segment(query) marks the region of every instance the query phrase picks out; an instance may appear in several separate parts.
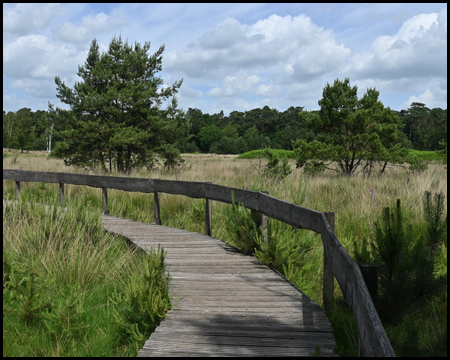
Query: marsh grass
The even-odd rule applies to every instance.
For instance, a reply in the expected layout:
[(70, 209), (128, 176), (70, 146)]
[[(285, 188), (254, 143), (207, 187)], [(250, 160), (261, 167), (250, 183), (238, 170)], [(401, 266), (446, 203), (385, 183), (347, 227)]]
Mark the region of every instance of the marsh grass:
[[(401, 198), (405, 219), (413, 225), (415, 232), (424, 228), (422, 198), (425, 191), (443, 192), (447, 207), (447, 168), (440, 162), (430, 162), (427, 170), (420, 174), (409, 171), (407, 166), (389, 166), (383, 175), (343, 177), (329, 170), (311, 177), (295, 167), (295, 160), (289, 160), (293, 171), (284, 180), (278, 181), (263, 176), (264, 159), (238, 159), (234, 156), (183, 155), (186, 162), (183, 168), (169, 172), (157, 170), (149, 171), (144, 169), (131, 173), (130, 177), (142, 177), (190, 181), (207, 181), (223, 185), (259, 191), (263, 190), (278, 198), (309, 208), (325, 212), (333, 211), (336, 215), (335, 232), (339, 240), (352, 257), (355, 247), (373, 236), (373, 224), (380, 218), (383, 208), (394, 206), (396, 199)], [(320, 236), (309, 231), (294, 229), (288, 225), (270, 219), (272, 248), (263, 247), (255, 255), (276, 268), (316, 302), (322, 304), (323, 249)], [(431, 301), (419, 312), (407, 315), (410, 322), (388, 327), (387, 331), (397, 355), (403, 354), (407, 328), (414, 325), (417, 329), (418, 342), (427, 353), (436, 354), (436, 349), (442, 349), (441, 339), (447, 325), (446, 307), (447, 301), (446, 297)], [(204, 232), (204, 199), (192, 199), (178, 195), (160, 194), (162, 224), (199, 232)], [(110, 190), (108, 194), (110, 214), (143, 222), (153, 222), (153, 195)], [(347, 335), (339, 339), (338, 350), (341, 354), (356, 355), (357, 341), (350, 314), (338, 300), (336, 310), (328, 315), (336, 332)], [(46, 160), (46, 155), (35, 155), (31, 160), (25, 155), (19, 155), (15, 164), (10, 164), (10, 158), (4, 158), (4, 168), (44, 171), (71, 172), (83, 173), (78, 169), (66, 168), (60, 159), (58, 167), (54, 159)], [(231, 205), (213, 201), (212, 208), (212, 226), (213, 236), (235, 245), (233, 230), (229, 225)], [(68, 185), (67, 202), (76, 197), (84, 200), (85, 208), (101, 213), (101, 190), (82, 186)], [(24, 191), (41, 196), (45, 191), (57, 193), (59, 188), (40, 188), (35, 184), (30, 183), (21, 185)], [(447, 271), (447, 248), (443, 246), (436, 261), (438, 272), (444, 275)], [(4, 197), (15, 198), (14, 181), (4, 181)], [(335, 297), (339, 299), (343, 295), (335, 281)]]

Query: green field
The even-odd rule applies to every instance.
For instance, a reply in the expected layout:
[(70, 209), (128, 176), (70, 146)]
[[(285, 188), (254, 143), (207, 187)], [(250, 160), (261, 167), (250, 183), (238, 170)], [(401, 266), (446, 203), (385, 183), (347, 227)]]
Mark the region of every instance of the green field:
[[(412, 226), (411, 245), (426, 234), (422, 200), (425, 190), (444, 194), (447, 207), (447, 168), (442, 162), (431, 162), (425, 172), (413, 172), (402, 166), (389, 166), (383, 175), (343, 177), (329, 170), (314, 176), (305, 175), (302, 169), (296, 169), (291, 159), (292, 172), (283, 179), (272, 178), (264, 174), (266, 160), (261, 158), (242, 159), (236, 156), (219, 156), (207, 154), (183, 155), (186, 164), (180, 169), (169, 171), (162, 169), (133, 171), (130, 176), (189, 181), (207, 181), (223, 185), (259, 191), (263, 190), (280, 199), (323, 212), (333, 211), (336, 215), (336, 236), (353, 258), (364, 241), (374, 239), (374, 224), (379, 221), (385, 207), (394, 207), (396, 199), (401, 199), (404, 221)], [(281, 272), (317, 303), (322, 304), (323, 250), (320, 235), (270, 220), (271, 249), (260, 249), (255, 255)], [(384, 326), (397, 355), (409, 356), (413, 353), (428, 356), (446, 356), (447, 318), (447, 292), (422, 302), (416, 307), (408, 311), (402, 322)], [(6, 325), (4, 316), (4, 355), (20, 355), (26, 339), (14, 334), (38, 334), (38, 340), (23, 351), (36, 356), (78, 356), (71, 350), (88, 340), (79, 336), (65, 343), (43, 339), (44, 330), (38, 331), (20, 316), (26, 298), (5, 304), (12, 291), (8, 288), (4, 294), (4, 314), (12, 313)], [(21, 239), (26, 244), (27, 239), (39, 239), (38, 245), (56, 237), (59, 222), (56, 217), (47, 218), (43, 215), (24, 215), (22, 210), (17, 213), (4, 212), (4, 275), (5, 271), (5, 255)], [(241, 248), (255, 239), (249, 212), (223, 203), (212, 202), (212, 235)], [(204, 229), (204, 201), (178, 195), (160, 194), (161, 216), (164, 225), (202, 233)], [(153, 195), (147, 194), (110, 190), (107, 195), (111, 215), (143, 222), (153, 222)], [(26, 170), (83, 173), (82, 169), (64, 167), (62, 160), (48, 158), (44, 151), (3, 157), (3, 169), (21, 169)], [(337, 352), (343, 356), (357, 355), (357, 335), (353, 317), (344, 306), (337, 306), (329, 315), (338, 343)], [(83, 204), (80, 213), (94, 214), (88, 228), (93, 231), (89, 237), (100, 238), (101, 229), (98, 221), (102, 210), (101, 190), (83, 186), (69, 185), (65, 191), (65, 198), (69, 204), (78, 199)], [(51, 204), (58, 204), (58, 184), (44, 184), (26, 183), (21, 186), (21, 197)], [(106, 354), (134, 356), (130, 342), (125, 349), (114, 347), (117, 343), (100, 340), (102, 350), (89, 349), (82, 356)], [(435, 261), (437, 274), (447, 274), (447, 244), (439, 246)], [(33, 259), (41, 252), (37, 246), (15, 259), (16, 264), (27, 264), (27, 254)], [(3, 198), (15, 198), (15, 185), (13, 181), (4, 181)], [(63, 238), (77, 234), (84, 236), (81, 230), (61, 233)], [(96, 321), (86, 318), (82, 326), (97, 326)], [(343, 296), (336, 282), (334, 296), (338, 299)], [(41, 289), (45, 287), (47, 277), (42, 275)], [(74, 220), (67, 219), (69, 226), (76, 227)], [(98, 296), (105, 305), (108, 297)], [(87, 303), (85, 310), (98, 306)], [(42, 235), (34, 237), (29, 236), (32, 231)], [(27, 269), (22, 267), (19, 274), (26, 274)], [(70, 351), (62, 352), (62, 344)], [(61, 309), (69, 303), (61, 302)], [(236, 218), (244, 227), (237, 226)], [(96, 332), (102, 336), (106, 330)], [(49, 295), (42, 295), (44, 301)], [(55, 289), (56, 283), (49, 287)]]

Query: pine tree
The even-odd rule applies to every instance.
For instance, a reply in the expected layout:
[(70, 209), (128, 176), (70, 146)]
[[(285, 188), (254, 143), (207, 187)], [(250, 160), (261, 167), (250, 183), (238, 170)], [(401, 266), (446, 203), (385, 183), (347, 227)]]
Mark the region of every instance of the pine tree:
[(444, 193), (435, 194), (432, 200), (431, 192), (426, 191), (423, 199), (424, 217), (426, 221), (426, 229), (418, 236), (414, 236), (411, 226), (404, 220), (399, 198), (395, 211), (391, 212), (389, 208), (385, 208), (381, 220), (374, 223), (375, 233), (375, 240), (373, 244), (375, 261), (380, 267), (380, 292), (378, 302), (378, 312), (382, 321), (393, 322), (401, 321), (406, 312), (424, 300), (433, 297), (446, 289), (447, 281), (447, 275), (435, 275), (435, 263), (439, 246), (446, 243), (447, 216), (445, 216)]
[(400, 162), (405, 154), (403, 141), (399, 128), (400, 122), (397, 116), (389, 107), (385, 108), (383, 104), (379, 99), (379, 92), (375, 89), (368, 89), (360, 100), (357, 96), (357, 86), (350, 87), (350, 82), (348, 78), (343, 81), (336, 79), (333, 85), (327, 84), (324, 89), (322, 99), (318, 102), (321, 108), (319, 113), (301, 111), (299, 115), (303, 123), (318, 136), (318, 140), (308, 143), (303, 138), (293, 144), (297, 154), (297, 166), (300, 167), (306, 164), (306, 160), (315, 159), (330, 162), (326, 165), (337, 164), (336, 168), (329, 168), (343, 175), (351, 175), (357, 173), (358, 169), (370, 171), (375, 161), (384, 163), (383, 172), (388, 162)]
[(71, 107), (70, 115), (64, 129), (60, 134), (67, 144), (67, 148), (63, 151), (66, 164), (90, 168), (100, 167), (105, 172), (115, 170), (122, 173), (128, 173), (134, 168), (150, 164), (154, 156), (167, 148), (167, 129), (171, 128), (167, 123), (174, 120), (161, 108), (162, 102), (175, 95), (182, 84), (182, 80), (162, 89), (163, 81), (157, 73), (162, 70), (162, 55), (165, 48), (163, 44), (154, 55), (147, 55), (151, 42), (145, 42), (144, 46), (136, 42), (134, 46), (122, 41), (121, 37), (114, 37), (110, 43), (108, 51), (101, 53), (97, 41), (93, 40), (84, 66), (79, 66), (78, 74), (83, 81), (75, 83), (73, 89), (68, 88), (58, 76), (55, 80), (59, 99)]

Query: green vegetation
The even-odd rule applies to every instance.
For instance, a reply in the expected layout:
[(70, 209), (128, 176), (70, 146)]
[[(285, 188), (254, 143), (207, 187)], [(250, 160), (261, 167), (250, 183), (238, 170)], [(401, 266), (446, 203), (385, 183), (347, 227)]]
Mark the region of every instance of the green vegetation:
[(265, 149), (262, 153), (268, 160), (263, 174), (268, 177), (272, 178), (276, 180), (282, 180), (292, 172), (287, 156), (280, 155), (280, 153), (269, 149)]
[(444, 212), (444, 197), (443, 193), (435, 194), (433, 200), (430, 190), (424, 193), (423, 201), (425, 224), (414, 231), (413, 224), (407, 222), (404, 218), (399, 198), (394, 211), (390, 211), (389, 207), (385, 208), (381, 220), (374, 223), (375, 234), (371, 244), (372, 252), (365, 252), (374, 259), (365, 259), (365, 262), (376, 262), (380, 267), (380, 292), (377, 309), (381, 319), (386, 323), (395, 323), (401, 321), (410, 308), (425, 299), (439, 295), (446, 289), (447, 279), (447, 274), (436, 275), (435, 264), (439, 250), (446, 242), (447, 219)]
[[(227, 117), (221, 112), (214, 114), (207, 114), (196, 108), (178, 109), (176, 102), (165, 109), (154, 109), (152, 124), (167, 124), (154, 133), (159, 135), (176, 150), (183, 153), (193, 153), (242, 154), (247, 151), (269, 148), (288, 150), (293, 151), (293, 143), (301, 139), (308, 143), (318, 140), (319, 133), (308, 125), (308, 118), (320, 116), (318, 111), (308, 111), (300, 106), (291, 106), (283, 112), (267, 106), (242, 112), (232, 111)], [(66, 131), (69, 124), (74, 122), (72, 113), (58, 108), (55, 111), (50, 103), (47, 111), (39, 110), (35, 112), (28, 108), (23, 108), (16, 112), (3, 112), (3, 147), (11, 149), (34, 150), (53, 150), (60, 154), (67, 150), (67, 141), (62, 136), (62, 131)], [(445, 151), (447, 134), (447, 111), (439, 108), (427, 109), (424, 104), (413, 103), (408, 110), (391, 111), (388, 118), (396, 119), (395, 124), (386, 124), (384, 118), (378, 118), (376, 111), (369, 116), (376, 116), (376, 123), (381, 122), (383, 130), (380, 137), (384, 147), (388, 148), (400, 142), (389, 137), (395, 134), (405, 140), (402, 147), (407, 147), (408, 141), (412, 149), (422, 151)], [(165, 160), (165, 150), (156, 146), (152, 139), (148, 144), (156, 147), (155, 155), (161, 155)], [(152, 167), (153, 161), (159, 157), (150, 157), (143, 166)], [(389, 126), (396, 125), (400, 133), (391, 132)], [(126, 140), (131, 133), (115, 140), (117, 144), (119, 140)], [(375, 92), (370, 92), (368, 99), (374, 98)], [(90, 126), (100, 123), (100, 119), (96, 119)], [(375, 133), (381, 130), (369, 125)], [(364, 115), (361, 120), (371, 120)], [(361, 105), (360, 112), (367, 105)], [(106, 161), (110, 159), (105, 155)], [(392, 157), (392, 152), (387, 155)], [(109, 122), (104, 124), (110, 126)], [(365, 160), (370, 158), (365, 156)]]
[(400, 131), (402, 125), (398, 117), (389, 107), (385, 108), (379, 99), (379, 93), (375, 88), (367, 90), (360, 100), (357, 96), (357, 86), (351, 87), (348, 77), (343, 81), (336, 79), (332, 85), (327, 84), (323, 91), (323, 98), (318, 102), (321, 108), (319, 113), (303, 112), (299, 114), (307, 128), (317, 135), (317, 140), (310, 142), (304, 139), (297, 139), (293, 144), (297, 162), (297, 167), (305, 166), (310, 159), (316, 159), (321, 160), (312, 166), (316, 170), (326, 167), (343, 175), (352, 175), (364, 170), (370, 175), (376, 162), (381, 164), (381, 174), (385, 169), (388, 163), (402, 163), (409, 147), (405, 134)]
[[(427, 161), (442, 161), (444, 154), (442, 154), (438, 151), (427, 151), (408, 149), (408, 157), (414, 156), (420, 159)], [(262, 153), (263, 150), (259, 149), (260, 150), (254, 150), (243, 153), (238, 156), (238, 159), (253, 159), (264, 158), (264, 155)], [(291, 150), (275, 149), (271, 149), (276, 152), (281, 156), (285, 156), (291, 159), (296, 159), (295, 152)]]
[(413, 102), (407, 110), (402, 110), (398, 113), (401, 121), (405, 125), (403, 130), (411, 144), (413, 149), (418, 150), (428, 150), (428, 151), (441, 149), (441, 142), (447, 139), (447, 111), (439, 108), (428, 109), (425, 104), (417, 102)]
[[(163, 44), (154, 55), (146, 55), (150, 48), (150, 42), (145, 42), (144, 47), (136, 42), (134, 46), (115, 36), (110, 42), (108, 51), (101, 54), (97, 40), (93, 40), (84, 66), (80, 66), (77, 74), (82, 78), (82, 82), (76, 82), (73, 89), (68, 88), (60, 78), (56, 76), (57, 97), (70, 106), (70, 111), (58, 134), (63, 141), (63, 145), (59, 146), (55, 155), (65, 159), (66, 165), (73, 165), (90, 169), (100, 167), (103, 172), (111, 172), (113, 168), (119, 173), (129, 173), (133, 168), (151, 165), (155, 160), (156, 154), (166, 159), (166, 164), (170, 167), (175, 166), (180, 152), (172, 147), (175, 142), (187, 141), (188, 124), (180, 118), (175, 97), (166, 112), (159, 109), (163, 101), (176, 94), (183, 81), (176, 82), (171, 86), (161, 89), (163, 81), (157, 74), (162, 68)], [(54, 115), (58, 120), (62, 117)]]
[[(440, 162), (431, 162), (427, 170), (421, 173), (413, 173), (401, 167), (389, 167), (384, 175), (373, 174), (370, 178), (362, 175), (344, 178), (327, 170), (312, 177), (304, 175), (304, 169), (295, 169), (282, 180), (275, 181), (262, 173), (267, 160), (261, 159), (261, 169), (253, 167), (255, 159), (240, 159), (207, 155), (185, 155), (186, 166), (172, 173), (156, 169), (132, 172), (131, 176), (191, 181), (211, 181), (218, 184), (259, 191), (266, 190), (272, 196), (320, 211), (333, 211), (336, 215), (336, 236), (354, 259), (356, 246), (374, 237), (374, 223), (382, 217), (383, 209), (392, 206), (392, 199), (401, 198), (404, 222), (413, 224), (414, 240), (426, 235), (426, 223), (421, 199), (426, 190), (446, 194), (447, 186), (446, 167)], [(306, 230), (298, 229), (271, 219), (267, 232), (267, 243), (262, 235), (259, 223), (260, 215), (240, 206), (213, 202), (212, 219), (213, 236), (243, 249), (249, 242), (248, 251), (280, 271), (308, 296), (318, 303), (322, 303), (323, 250), (320, 235)], [(397, 354), (402, 354), (407, 342), (413, 339), (424, 352), (432, 354), (442, 353), (447, 326), (446, 313), (447, 300), (445, 293), (419, 303), (418, 307), (408, 309), (400, 323), (386, 325), (386, 330)], [(164, 225), (204, 233), (204, 201), (178, 195), (160, 194), (161, 216)], [(148, 223), (153, 222), (153, 195), (110, 190), (108, 194), (109, 208), (112, 215)], [(333, 325), (338, 343), (337, 350), (341, 355), (357, 355), (357, 337), (351, 312), (340, 304), (341, 293), (336, 282), (335, 287), (336, 307), (328, 315)], [(15, 161), (11, 163), (12, 157), (4, 157), (4, 168), (60, 172), (65, 169), (61, 160), (46, 158), (45, 154), (18, 154)], [(102, 211), (101, 189), (70, 185), (64, 190), (67, 202), (79, 199), (83, 204), (83, 210)], [(28, 199), (33, 196), (41, 202), (57, 204), (58, 184), (22, 183), (21, 195)], [(437, 247), (434, 263), (436, 274), (445, 275), (447, 271), (447, 256), (446, 243)], [(5, 180), (3, 190), (4, 198), (15, 198), (15, 182)], [(417, 333), (407, 333), (415, 329)]]
[[(253, 151), (246, 152), (238, 156), (238, 159), (253, 159), (264, 158), (266, 157), (263, 152), (265, 150), (251, 150)], [(271, 151), (276, 153), (281, 157), (286, 157), (292, 159), (294, 159), (294, 151), (290, 150), (276, 149), (271, 149)]]
[(408, 152), (408, 156), (413, 156), (426, 161), (441, 161), (443, 157), (443, 154), (442, 154), (437, 151), (431, 151), (417, 150), (409, 149)]
[[(107, 53), (100, 55), (96, 41), (92, 43), (86, 63), (79, 72), (84, 81), (70, 90), (57, 78), (59, 97), (71, 106), (71, 111), (55, 110), (33, 112), (25, 108), (15, 112), (3, 113), (3, 144), (10, 149), (22, 149), (4, 157), (4, 168), (46, 171), (81, 172), (80, 166), (90, 173), (109, 172), (113, 175), (126, 173), (130, 176), (192, 181), (207, 181), (234, 187), (265, 191), (276, 197), (323, 212), (333, 211), (336, 215), (336, 236), (353, 257), (375, 259), (386, 266), (382, 251), (370, 253), (366, 248), (377, 232), (375, 243), (381, 244), (384, 238), (393, 240), (382, 228), (389, 229), (387, 212), (382, 212), (395, 199), (402, 200), (401, 223), (411, 224), (412, 230), (396, 228), (396, 233), (401, 240), (400, 253), (412, 252), (394, 272), (404, 277), (414, 277), (412, 283), (424, 293), (428, 292), (415, 279), (447, 276), (447, 246), (441, 241), (429, 252), (429, 212), (420, 205), (424, 191), (446, 194), (447, 184), (446, 160), (447, 110), (426, 108), (425, 104), (412, 103), (410, 109), (397, 112), (383, 106), (375, 89), (369, 89), (359, 100), (348, 79), (325, 86), (319, 111), (307, 111), (298, 105), (282, 112), (268, 107), (242, 112), (204, 114), (198, 109), (179, 110), (175, 97), (166, 111), (159, 109), (160, 101), (176, 93), (181, 81), (157, 94), (161, 79), (153, 75), (161, 69), (162, 46), (150, 59), (146, 55), (149, 45), (131, 47), (115, 37)], [(215, 203), (213, 211), (213, 235), (254, 255), (280, 271), (314, 301), (321, 303), (323, 263), (323, 251), (319, 235), (271, 220), (266, 235), (261, 232), (259, 214), (238, 206)], [(417, 349), (416, 354), (446, 355), (447, 301), (446, 294), (429, 292), (415, 307), (405, 306), (399, 321), (385, 326), (397, 354), (409, 354), (408, 350)], [(133, 300), (132, 294), (139, 297), (148, 296), (146, 287), (122, 284), (117, 291), (108, 288), (107, 307), (126, 344), (117, 350), (117, 342), (98, 341), (118, 355), (128, 353), (128, 349), (138, 347), (134, 341), (143, 338), (145, 329), (162, 315), (165, 296), (151, 304)], [(24, 288), (19, 291), (22, 297), (11, 297), (11, 314), (17, 315), (25, 328), (44, 321), (42, 314), (50, 313), (49, 297), (40, 294), (53, 286), (53, 277), (45, 272), (37, 272), (38, 264), (16, 261), (17, 270), (7, 270), (5, 274), (22, 274)], [(176, 195), (161, 194), (161, 216), (164, 225), (199, 232), (204, 230), (204, 201)], [(142, 222), (153, 222), (153, 196), (112, 190), (108, 193), (110, 214)], [(353, 318), (339, 299), (340, 289), (335, 286), (336, 307), (328, 313), (338, 337), (337, 351), (342, 355), (357, 355), (357, 338)], [(79, 199), (87, 213), (98, 212), (101, 207), (101, 190), (78, 186), (69, 186), (66, 200)], [(57, 184), (23, 184), (21, 191), (25, 199), (36, 198), (56, 206)], [(81, 291), (62, 301), (61, 309), (69, 309), (65, 319), (83, 318), (78, 306), (87, 293)], [(51, 150), (54, 143), (52, 155), (63, 155), (66, 164), (79, 166), (61, 169), (62, 160), (37, 154), (23, 154), (23, 150)], [(56, 349), (46, 346), (51, 354), (59, 355), (61, 346), (70, 349), (87, 340), (79, 337), (68, 344), (58, 338)], [(15, 193), (14, 182), (5, 182), (2, 195), (13, 199)], [(124, 319), (134, 317), (138, 308), (144, 312), (138, 316), (146, 325), (128, 325)], [(124, 70), (133, 68), (149, 86), (140, 89), (131, 72)], [(12, 354), (16, 339), (10, 331), (5, 351)], [(36, 217), (34, 229), (45, 228), (45, 219)], [(235, 161), (214, 154), (241, 154)], [(90, 81), (100, 74), (110, 80), (106, 83)], [(148, 79), (140, 72), (150, 61), (150, 74)], [(199, 151), (215, 155), (185, 155), (180, 159), (180, 152), (194, 153)], [(120, 68), (113, 58), (121, 58), (128, 66)], [(148, 283), (153, 277), (150, 269), (143, 275)], [(420, 277), (416, 271), (418, 261), (424, 266)], [(44, 239), (54, 239), (53, 232), (46, 232)], [(16, 290), (10, 286), (7, 290), (7, 298)], [(4, 268), (12, 261), (7, 252)], [(164, 169), (157, 169), (163, 157)], [(136, 105), (133, 93), (141, 98)], [(291, 169), (294, 158), (298, 168)], [(135, 69), (134, 58), (141, 66)], [(104, 97), (92, 96), (96, 91)], [(400, 223), (394, 214), (393, 223)], [(92, 354), (108, 353), (95, 350)]]
[[(424, 330), (417, 326), (412, 319), (424, 310), (428, 313), (430, 309), (434, 312), (436, 308), (441, 308), (446, 301), (447, 279), (447, 274), (439, 264), (442, 260), (440, 253), (443, 249), (447, 250), (447, 217), (445, 213), (444, 194), (425, 191), (423, 198), (423, 214), (425, 223), (413, 224), (405, 219), (400, 203), (398, 198), (395, 210), (391, 212), (389, 207), (385, 208), (381, 217), (374, 225), (374, 234), (368, 247), (366, 242), (362, 243), (361, 251), (356, 248), (355, 257), (359, 262), (370, 263), (376, 263), (379, 267), (379, 294), (377, 302), (377, 311), (385, 327), (395, 329), (395, 336), (391, 336), (391, 341), (400, 356), (446, 356), (447, 350), (447, 329), (440, 329), (429, 343), (419, 341), (420, 335)], [(399, 336), (399, 328), (404, 331), (403, 336)], [(446, 317), (446, 311), (442, 315)]]
[(164, 269), (164, 253), (163, 249), (153, 250), (150, 255), (126, 243), (123, 239), (106, 233), (102, 228), (99, 211), (94, 211), (85, 203), (86, 198), (68, 203), (64, 209), (57, 207), (50, 208), (34, 204), (38, 201), (42, 203), (42, 198), (22, 194), (19, 203), (6, 206), (3, 210), (3, 356), (68, 356), (79, 357), (102, 356), (135, 356), (170, 306), (168, 291), (168, 276)]

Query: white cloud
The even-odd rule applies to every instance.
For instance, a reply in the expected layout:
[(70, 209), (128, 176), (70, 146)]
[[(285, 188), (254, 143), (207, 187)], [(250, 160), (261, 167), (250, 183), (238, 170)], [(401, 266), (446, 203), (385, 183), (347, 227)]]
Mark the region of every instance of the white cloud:
[(190, 87), (184, 86), (183, 85), (180, 89), (180, 95), (184, 97), (191, 98), (200, 98), (203, 96), (203, 92), (198, 90), (196, 90)]
[(53, 78), (57, 75), (62, 76), (75, 73), (77, 69), (77, 65), (84, 63), (86, 52), (78, 52), (66, 45), (58, 46), (57, 44), (50, 42), (48, 38), (42, 35), (25, 35), (18, 38), (4, 47), (3, 58), (3, 70), (4, 76), (15, 79), (38, 78)]
[(398, 33), (392, 36), (380, 36), (372, 43), (371, 51), (356, 55), (353, 60), (353, 69), (360, 78), (369, 77), (397, 79), (404, 77), (421, 77), (446, 76), (447, 70), (447, 11), (445, 7), (440, 13), (421, 14), (413, 17), (404, 22)]
[(60, 4), (50, 3), (45, 4), (43, 3), (19, 3), (11, 8), (3, 8), (3, 32), (10, 33), (17, 35), (24, 35), (37, 30), (42, 30), (48, 27), (52, 20), (66, 11)]
[(215, 28), (209, 29), (200, 37), (199, 42), (200, 47), (207, 49), (227, 49), (237, 43), (246, 42), (247, 40), (246, 32), (248, 28), (248, 25), (242, 24), (235, 19), (231, 18), (227, 18), (220, 22)]
[(21, 95), (20, 99), (15, 93), (10, 92), (4, 88), (3, 91), (3, 103), (9, 105), (8, 108), (4, 109), (6, 111), (16, 111), (22, 108), (26, 107), (30, 108), (31, 107), (28, 99), (24, 99)]
[(53, 80), (47, 79), (39, 79), (25, 78), (27, 79), (22, 79), (11, 82), (10, 86), (14, 89), (20, 89), (24, 91), (29, 95), (40, 98), (48, 98), (49, 94), (53, 93), (54, 95), (56, 92), (56, 86)]
[(263, 84), (259, 85), (256, 91), (256, 95), (263, 97), (276, 97), (281, 95), (282, 94), (282, 90), (281, 86), (277, 85), (272, 85)]
[(253, 85), (257, 84), (260, 80), (259, 76), (254, 75), (246, 76), (241, 76), (227, 76), (223, 81), (223, 87), (215, 87), (208, 92), (207, 95), (215, 97), (220, 97), (225, 96), (230, 97), (245, 93), (251, 89)]
[(223, 78), (233, 72), (244, 70), (259, 72), (282, 64), (286, 72), (292, 74), (297, 80), (305, 75), (317, 75), (325, 73), (340, 66), (351, 51), (342, 45), (337, 45), (331, 32), (314, 25), (309, 17), (301, 15), (295, 17), (272, 15), (266, 19), (257, 21), (254, 25), (241, 24), (237, 19), (228, 18), (221, 22), (214, 28), (208, 30), (196, 41), (183, 48), (172, 51), (167, 58), (166, 69), (183, 71), (187, 76), (210, 78)]
[(405, 102), (401, 105), (404, 109), (409, 108), (413, 102), (417, 102), (424, 103), (429, 108), (441, 107), (441, 103), (446, 102), (447, 94), (447, 90), (439, 89), (441, 88), (437, 88), (432, 90), (427, 89), (422, 93), (417, 96), (413, 95)]
[(119, 11), (114, 11), (111, 16), (106, 15), (105, 13), (101, 12), (96, 15), (90, 15), (83, 17), (81, 26), (76, 26), (70, 22), (65, 22), (61, 24), (53, 30), (53, 37), (58, 40), (65, 41), (71, 43), (83, 43), (90, 42), (100, 34), (109, 33), (129, 24), (129, 20)]

